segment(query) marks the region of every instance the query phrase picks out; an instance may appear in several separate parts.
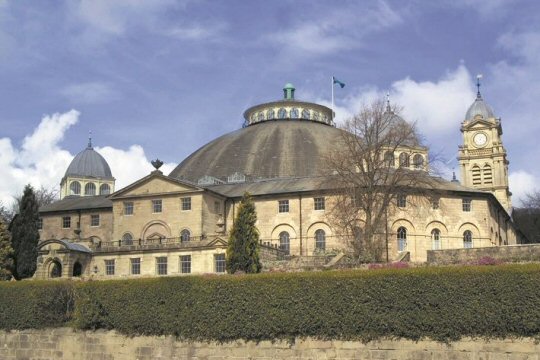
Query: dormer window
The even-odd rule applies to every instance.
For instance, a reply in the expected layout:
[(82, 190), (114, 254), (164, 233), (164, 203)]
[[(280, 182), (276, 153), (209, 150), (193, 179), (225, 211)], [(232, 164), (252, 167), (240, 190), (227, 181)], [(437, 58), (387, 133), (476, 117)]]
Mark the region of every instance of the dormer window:
[(87, 183), (85, 186), (85, 195), (89, 196), (93, 196), (96, 195), (96, 187), (94, 183)]
[(290, 117), (293, 119), (295, 119), (299, 118), (299, 110), (296, 108), (292, 108), (294, 109), (291, 109), (290, 113)]
[(80, 195), (81, 193), (81, 184), (77, 181), (72, 181), (70, 185), (70, 195)]
[(310, 119), (310, 111), (307, 109), (303, 109), (302, 114), (302, 118), (305, 119)]
[(274, 110), (272, 109), (270, 110), (268, 110), (267, 113), (267, 119), (269, 120), (273, 120), (275, 115), (274, 112)]
[(278, 118), (280, 119), (284, 119), (286, 116), (286, 110), (284, 108), (280, 108), (278, 111)]

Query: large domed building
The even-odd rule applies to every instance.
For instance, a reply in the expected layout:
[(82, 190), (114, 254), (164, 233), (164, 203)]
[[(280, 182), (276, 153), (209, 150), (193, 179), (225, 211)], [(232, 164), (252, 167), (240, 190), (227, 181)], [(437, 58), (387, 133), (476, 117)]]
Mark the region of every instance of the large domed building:
[[(61, 181), (61, 200), (40, 209), (41, 223), (37, 278), (82, 276), (95, 278), (156, 276), (224, 272), (227, 235), (235, 218), (239, 201), (246, 191), (252, 195), (257, 210), (263, 263), (286, 257), (319, 257), (347, 250), (348, 244), (341, 229), (333, 224), (329, 215), (333, 201), (339, 191), (325, 160), (327, 153), (347, 151), (343, 144), (344, 131), (334, 126), (332, 109), (319, 104), (295, 100), (295, 87), (288, 83), (283, 90), (283, 99), (254, 106), (246, 110), (242, 128), (213, 140), (188, 156), (168, 176), (160, 171), (161, 161), (152, 162), (156, 169), (145, 177), (122, 189), (114, 191), (114, 177), (105, 159), (93, 149), (91, 144), (74, 158)], [(468, 111), (461, 128), (464, 141), (460, 148), (461, 183), (431, 176), (430, 206), (409, 206), (407, 201), (397, 204), (389, 219), (386, 234), (389, 260), (408, 258), (412, 261), (425, 261), (428, 250), (482, 247), (516, 243), (516, 233), (509, 215), (510, 195), (508, 189), (506, 152), (502, 146), (500, 121), (479, 94)], [(411, 142), (387, 154), (393, 166), (405, 167), (411, 171), (428, 171), (428, 149)], [(388, 107), (384, 116), (395, 116)]]

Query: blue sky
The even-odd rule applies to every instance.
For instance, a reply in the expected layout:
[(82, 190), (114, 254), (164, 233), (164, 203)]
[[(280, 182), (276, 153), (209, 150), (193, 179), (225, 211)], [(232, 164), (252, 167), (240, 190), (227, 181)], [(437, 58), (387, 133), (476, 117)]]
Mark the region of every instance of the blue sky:
[(167, 172), (197, 148), (220, 135), (240, 128), (244, 109), (255, 104), (280, 98), (285, 82), (295, 83), (297, 98), (330, 104), (330, 78), (333, 74), (348, 85), (342, 90), (336, 88), (336, 110), (338, 121), (357, 112), (361, 104), (390, 92), (391, 100), (403, 106), (406, 120), (416, 121), (432, 151), (447, 160), (447, 172), (456, 165), (457, 146), (461, 143), (460, 124), (475, 95), (474, 79), (477, 73), (483, 73), (482, 95), (501, 119), (510, 162), (511, 189), (517, 199), (540, 179), (540, 151), (537, 142), (540, 126), (536, 116), (540, 94), (540, 5), (537, 1), (467, 0), (439, 1), (254, 1), (96, 0), (64, 1), (0, 0), (0, 166), (5, 170), (0, 188), (0, 200), (6, 202), (28, 182), (38, 186), (57, 186), (71, 158), (85, 147), (90, 130), (97, 150), (107, 158), (120, 188), (150, 172), (149, 160), (158, 157), (166, 162)]

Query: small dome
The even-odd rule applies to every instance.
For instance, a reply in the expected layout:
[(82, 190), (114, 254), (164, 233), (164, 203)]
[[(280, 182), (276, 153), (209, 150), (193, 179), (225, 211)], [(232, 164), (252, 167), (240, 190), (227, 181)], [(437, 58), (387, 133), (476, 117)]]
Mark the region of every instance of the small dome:
[(106, 160), (90, 146), (75, 156), (66, 171), (65, 176), (78, 176), (82, 177), (105, 178), (113, 178), (110, 168)]
[(465, 116), (465, 120), (472, 120), (477, 115), (481, 115), (485, 119), (491, 118), (495, 117), (495, 116), (490, 106), (485, 102), (481, 96), (477, 96), (474, 102), (469, 108)]
[(288, 83), (283, 87), (286, 89), (293, 89), (295, 88), (293, 84), (292, 83)]

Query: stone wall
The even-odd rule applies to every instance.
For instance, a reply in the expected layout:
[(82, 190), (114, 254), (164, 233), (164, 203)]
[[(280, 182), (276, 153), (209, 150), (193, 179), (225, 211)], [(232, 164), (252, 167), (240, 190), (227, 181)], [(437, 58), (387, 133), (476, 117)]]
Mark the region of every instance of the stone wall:
[(527, 245), (513, 245), (481, 248), (463, 249), (435, 250), (429, 250), (427, 253), (427, 259), (428, 263), (441, 265), (473, 262), (484, 257), (489, 257), (507, 262), (517, 262), (540, 261), (540, 244), (529, 244)]
[(82, 332), (66, 328), (59, 329), (0, 332), (0, 359), (78, 359), (82, 360), (105, 359), (115, 360), (204, 359), (297, 359), (386, 359), (401, 360), (410, 359), (433, 360), (443, 359), (492, 360), (539, 360), (540, 344), (535, 343), (534, 339), (500, 340), (483, 341), (467, 339), (448, 345), (431, 341), (386, 340), (366, 343), (347, 341), (321, 341), (310, 339), (298, 340), (292, 344), (286, 341), (263, 341), (258, 343), (239, 341), (224, 344), (195, 342), (191, 343), (179, 341), (170, 336), (152, 337), (126, 337), (111, 331)]

